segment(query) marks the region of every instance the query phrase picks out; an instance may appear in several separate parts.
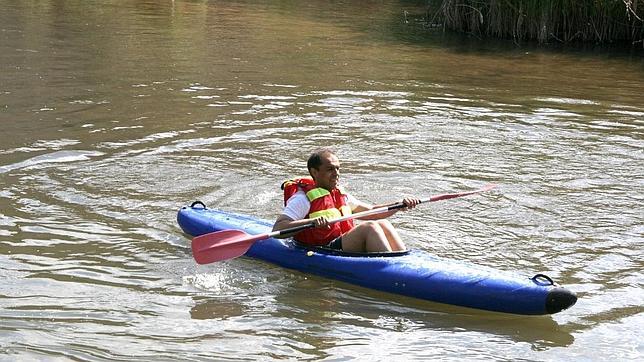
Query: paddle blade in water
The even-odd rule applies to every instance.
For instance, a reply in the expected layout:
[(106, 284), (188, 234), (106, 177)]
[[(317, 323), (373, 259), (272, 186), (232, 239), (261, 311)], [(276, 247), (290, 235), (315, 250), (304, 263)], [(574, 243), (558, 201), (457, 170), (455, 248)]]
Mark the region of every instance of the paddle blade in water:
[(205, 264), (235, 258), (245, 254), (255, 241), (266, 238), (267, 235), (250, 235), (242, 231), (236, 230), (223, 230), (202, 235), (194, 238), (191, 244), (192, 246), (193, 256), (197, 263)]

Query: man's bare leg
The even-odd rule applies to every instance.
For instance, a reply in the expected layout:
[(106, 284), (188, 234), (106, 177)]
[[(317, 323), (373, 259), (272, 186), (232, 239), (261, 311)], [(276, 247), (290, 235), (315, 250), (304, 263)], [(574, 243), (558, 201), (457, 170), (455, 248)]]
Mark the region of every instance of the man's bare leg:
[(384, 230), (379, 221), (367, 221), (357, 225), (351, 230), (342, 236), (342, 246), (343, 250), (351, 252), (384, 252), (392, 250), (386, 231)]
[(402, 251), (406, 250), (406, 246), (393, 226), (388, 220), (378, 220), (379, 225), (383, 229), (392, 251)]

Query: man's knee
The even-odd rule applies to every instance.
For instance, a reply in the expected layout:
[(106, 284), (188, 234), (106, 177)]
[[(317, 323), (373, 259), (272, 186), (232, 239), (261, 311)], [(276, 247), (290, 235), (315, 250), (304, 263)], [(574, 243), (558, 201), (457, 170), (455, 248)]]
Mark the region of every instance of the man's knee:
[(379, 221), (375, 220), (377, 221), (366, 221), (361, 224), (360, 224), (366, 231), (373, 232), (378, 232), (382, 231), (382, 227), (379, 222)]
[(389, 220), (388, 220), (380, 219), (382, 220), (377, 220), (377, 222), (381, 228), (388, 229), (393, 227)]

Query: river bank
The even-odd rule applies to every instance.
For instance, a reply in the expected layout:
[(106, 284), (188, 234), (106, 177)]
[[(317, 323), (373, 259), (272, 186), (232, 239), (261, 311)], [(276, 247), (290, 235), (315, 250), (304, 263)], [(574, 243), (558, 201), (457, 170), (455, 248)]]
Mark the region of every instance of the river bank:
[(429, 0), (427, 22), (434, 25), (439, 24), (449, 30), (481, 36), (505, 39), (511, 39), (516, 42), (535, 41), (542, 44), (551, 42), (566, 43), (574, 42), (604, 44), (619, 43), (625, 46), (644, 48), (644, 1), (640, 0), (563, 1), (508, 0), (504, 1), (491, 0), (485, 1), (457, 0)]

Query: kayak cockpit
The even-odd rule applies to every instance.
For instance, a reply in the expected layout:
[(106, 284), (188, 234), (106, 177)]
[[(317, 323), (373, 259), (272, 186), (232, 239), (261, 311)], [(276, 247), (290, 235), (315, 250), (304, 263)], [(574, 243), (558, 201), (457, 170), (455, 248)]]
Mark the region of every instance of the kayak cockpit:
[(297, 241), (291, 238), (292, 239), (288, 239), (288, 243), (292, 245), (293, 247), (322, 254), (339, 256), (352, 257), (396, 257), (406, 255), (410, 253), (410, 249), (403, 251), (377, 252), (351, 252), (329, 248), (324, 246), (313, 246), (304, 244)]

